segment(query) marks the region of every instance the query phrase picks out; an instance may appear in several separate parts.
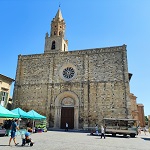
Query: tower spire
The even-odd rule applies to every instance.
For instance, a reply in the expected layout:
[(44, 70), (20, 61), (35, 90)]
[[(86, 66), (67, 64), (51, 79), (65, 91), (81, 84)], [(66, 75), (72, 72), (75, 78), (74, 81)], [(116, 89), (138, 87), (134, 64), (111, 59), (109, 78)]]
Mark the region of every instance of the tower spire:
[(55, 17), (55, 19), (63, 20), (62, 14), (60, 8), (60, 6)]
[(51, 23), (51, 28), (50, 37), (48, 37), (48, 33), (46, 34), (45, 41), (45, 50), (43, 50), (47, 53), (48, 52), (63, 52), (68, 51), (68, 40), (66, 40), (64, 39), (65, 35), (65, 26), (66, 28), (65, 22), (62, 16), (62, 14), (60, 9), (60, 5), (59, 3), (59, 7), (57, 12), (55, 18), (54, 17)]

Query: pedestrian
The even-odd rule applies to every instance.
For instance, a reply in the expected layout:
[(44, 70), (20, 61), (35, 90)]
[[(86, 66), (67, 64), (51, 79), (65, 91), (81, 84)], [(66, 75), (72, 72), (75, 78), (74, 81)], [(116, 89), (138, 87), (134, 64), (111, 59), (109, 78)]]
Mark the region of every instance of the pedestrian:
[(27, 142), (29, 144), (30, 142), (30, 146), (33, 146), (34, 143), (30, 137), (30, 133), (28, 132), (29, 131), (25, 132), (25, 138), (22, 138), (22, 146), (24, 146)]
[(105, 140), (105, 130), (102, 124), (101, 127), (101, 140), (103, 136), (104, 138)]
[(98, 124), (96, 124), (95, 129), (96, 135), (99, 135), (98, 128)]
[(142, 134), (141, 133), (141, 127), (139, 125), (138, 130), (138, 135)]
[(32, 132), (32, 125), (30, 121), (28, 119), (27, 125), (26, 123), (27, 129), (28, 132)]
[(146, 134), (146, 127), (144, 127), (143, 129), (145, 136)]
[(66, 121), (66, 124), (65, 131), (68, 131), (68, 123)]
[(16, 119), (12, 122), (11, 126), (10, 130), (11, 128), (11, 136), (9, 140), (9, 147), (11, 143), (12, 138), (16, 147), (19, 143), (16, 143), (15, 135), (16, 137), (15, 133), (16, 135), (16, 130), (18, 129), (19, 130), (18, 124), (18, 120)]

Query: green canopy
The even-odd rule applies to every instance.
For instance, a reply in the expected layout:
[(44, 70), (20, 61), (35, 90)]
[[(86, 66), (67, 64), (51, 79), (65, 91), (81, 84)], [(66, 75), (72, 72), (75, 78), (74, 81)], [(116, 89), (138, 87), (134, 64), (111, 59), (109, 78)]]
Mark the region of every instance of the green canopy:
[(35, 119), (26, 112), (20, 108), (17, 108), (10, 111), (17, 114), (21, 117), (19, 118), (23, 118), (33, 119)]
[(36, 120), (41, 119), (46, 119), (46, 117), (42, 115), (41, 115), (35, 111), (34, 110), (30, 110), (32, 111), (27, 112), (31, 117), (32, 115), (32, 119)]
[(0, 118), (19, 118), (19, 115), (14, 113), (10, 111), (4, 107), (0, 105)]

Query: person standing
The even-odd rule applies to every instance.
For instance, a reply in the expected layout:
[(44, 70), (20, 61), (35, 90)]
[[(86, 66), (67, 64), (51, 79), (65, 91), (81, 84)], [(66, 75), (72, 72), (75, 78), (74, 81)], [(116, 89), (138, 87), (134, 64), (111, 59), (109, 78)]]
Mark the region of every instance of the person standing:
[(66, 121), (66, 126), (65, 131), (68, 131), (68, 123)]
[(98, 129), (98, 125), (97, 123), (95, 127), (96, 135), (99, 135)]
[(138, 130), (138, 135), (142, 134), (141, 133), (141, 127), (139, 125)]
[(105, 130), (102, 124), (101, 126), (101, 139), (103, 136), (105, 140)]
[(143, 127), (144, 134), (146, 135), (146, 127)]
[(16, 119), (12, 122), (11, 127), (11, 136), (9, 140), (9, 147), (11, 143), (12, 138), (16, 147), (19, 143), (16, 143), (15, 135), (16, 137), (15, 133), (16, 135), (16, 130), (18, 129), (19, 130), (18, 124), (18, 120)]

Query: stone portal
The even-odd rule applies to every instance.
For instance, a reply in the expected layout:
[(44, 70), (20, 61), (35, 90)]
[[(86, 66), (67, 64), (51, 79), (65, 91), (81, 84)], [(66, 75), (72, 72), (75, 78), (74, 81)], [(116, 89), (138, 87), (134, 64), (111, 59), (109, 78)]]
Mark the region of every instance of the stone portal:
[(65, 127), (66, 121), (69, 125), (69, 129), (78, 129), (79, 119), (78, 121), (79, 115), (79, 100), (77, 96), (74, 92), (69, 91), (65, 91), (65, 92), (59, 94), (56, 99), (55, 102), (55, 111), (54, 124), (54, 128), (60, 128), (64, 129)]

